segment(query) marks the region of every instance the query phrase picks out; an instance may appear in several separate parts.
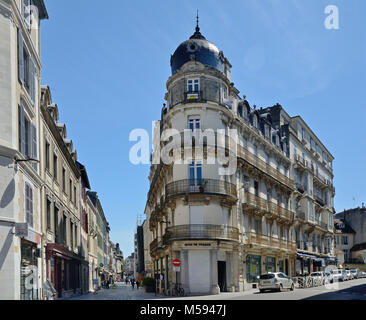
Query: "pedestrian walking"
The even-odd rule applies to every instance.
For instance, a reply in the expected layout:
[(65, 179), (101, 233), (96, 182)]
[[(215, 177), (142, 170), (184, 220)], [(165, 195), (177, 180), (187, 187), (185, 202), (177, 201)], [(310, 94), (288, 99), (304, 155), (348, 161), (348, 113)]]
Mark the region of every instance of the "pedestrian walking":
[(132, 290), (134, 290), (135, 282), (134, 278), (133, 280), (132, 278), (131, 281)]
[(137, 290), (138, 290), (140, 283), (137, 279), (136, 284), (136, 286)]
[(128, 283), (128, 278), (126, 276), (125, 281), (126, 286)]

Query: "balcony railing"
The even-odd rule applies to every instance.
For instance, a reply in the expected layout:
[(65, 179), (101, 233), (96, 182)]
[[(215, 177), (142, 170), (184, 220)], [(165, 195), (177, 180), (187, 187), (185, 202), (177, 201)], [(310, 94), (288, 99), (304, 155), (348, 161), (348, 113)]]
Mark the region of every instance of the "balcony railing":
[(164, 244), (162, 239), (157, 239), (159, 238), (155, 239), (150, 243), (150, 252), (153, 252), (157, 250), (158, 249), (163, 247), (163, 243)]
[(247, 150), (242, 146), (238, 144), (238, 156), (248, 162), (273, 178), (279, 181), (283, 184), (292, 188), (294, 187), (294, 185), (293, 181), (276, 169), (264, 161)]
[(280, 248), (288, 250), (296, 251), (296, 242), (288, 240), (282, 239), (277, 238), (258, 233), (248, 233), (247, 235), (248, 241), (250, 244), (263, 246), (267, 246), (273, 248)]
[(167, 228), (166, 232), (164, 236), (164, 243), (167, 243), (168, 241), (181, 240), (203, 239), (208, 240), (220, 240), (239, 241), (239, 232), (238, 228), (222, 225), (212, 225), (194, 224), (189, 225), (180, 225), (172, 227)]
[(198, 102), (206, 102), (203, 99), (203, 92), (201, 91), (197, 91), (193, 92), (185, 92), (184, 95), (184, 99), (183, 103)]
[(181, 195), (188, 194), (212, 194), (229, 196), (236, 199), (237, 197), (237, 190), (235, 185), (226, 181), (209, 179), (186, 179), (172, 182), (166, 185), (166, 196), (168, 197)]
[(276, 216), (287, 220), (291, 220), (293, 217), (293, 212), (276, 204), (272, 202), (252, 194), (248, 192), (246, 192), (244, 200), (244, 205), (245, 203), (246, 207), (253, 208), (260, 211), (264, 213), (269, 213)]

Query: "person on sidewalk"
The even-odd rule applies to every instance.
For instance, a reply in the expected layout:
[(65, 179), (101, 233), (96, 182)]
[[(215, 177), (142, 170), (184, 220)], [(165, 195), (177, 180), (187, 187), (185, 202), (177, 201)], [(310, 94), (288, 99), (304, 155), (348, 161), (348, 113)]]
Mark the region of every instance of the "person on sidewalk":
[(135, 282), (134, 278), (133, 280), (132, 278), (131, 281), (132, 290), (134, 290)]
[(136, 283), (136, 287), (138, 291), (140, 283), (138, 280), (137, 280)]

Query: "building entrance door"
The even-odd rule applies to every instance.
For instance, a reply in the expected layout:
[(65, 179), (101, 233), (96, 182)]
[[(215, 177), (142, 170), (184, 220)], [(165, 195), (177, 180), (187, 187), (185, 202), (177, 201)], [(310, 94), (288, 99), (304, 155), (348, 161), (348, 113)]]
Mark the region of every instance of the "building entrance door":
[(224, 261), (218, 261), (218, 283), (221, 292), (225, 292), (227, 291), (226, 274), (226, 262)]
[(55, 258), (55, 281), (56, 289), (58, 293), (58, 297), (61, 298), (62, 296), (62, 273), (61, 260), (57, 258)]
[(285, 259), (285, 274), (289, 276), (290, 276), (289, 273), (289, 266), (288, 259)]

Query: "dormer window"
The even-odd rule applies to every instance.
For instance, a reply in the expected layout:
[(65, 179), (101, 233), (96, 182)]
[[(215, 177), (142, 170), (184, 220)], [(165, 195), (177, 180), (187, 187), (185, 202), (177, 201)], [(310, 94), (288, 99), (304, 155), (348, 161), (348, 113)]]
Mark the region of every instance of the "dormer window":
[(253, 115), (253, 127), (258, 128), (258, 120), (256, 115)]
[(198, 93), (200, 89), (200, 84), (199, 79), (188, 79), (187, 82), (187, 92), (190, 93)]

